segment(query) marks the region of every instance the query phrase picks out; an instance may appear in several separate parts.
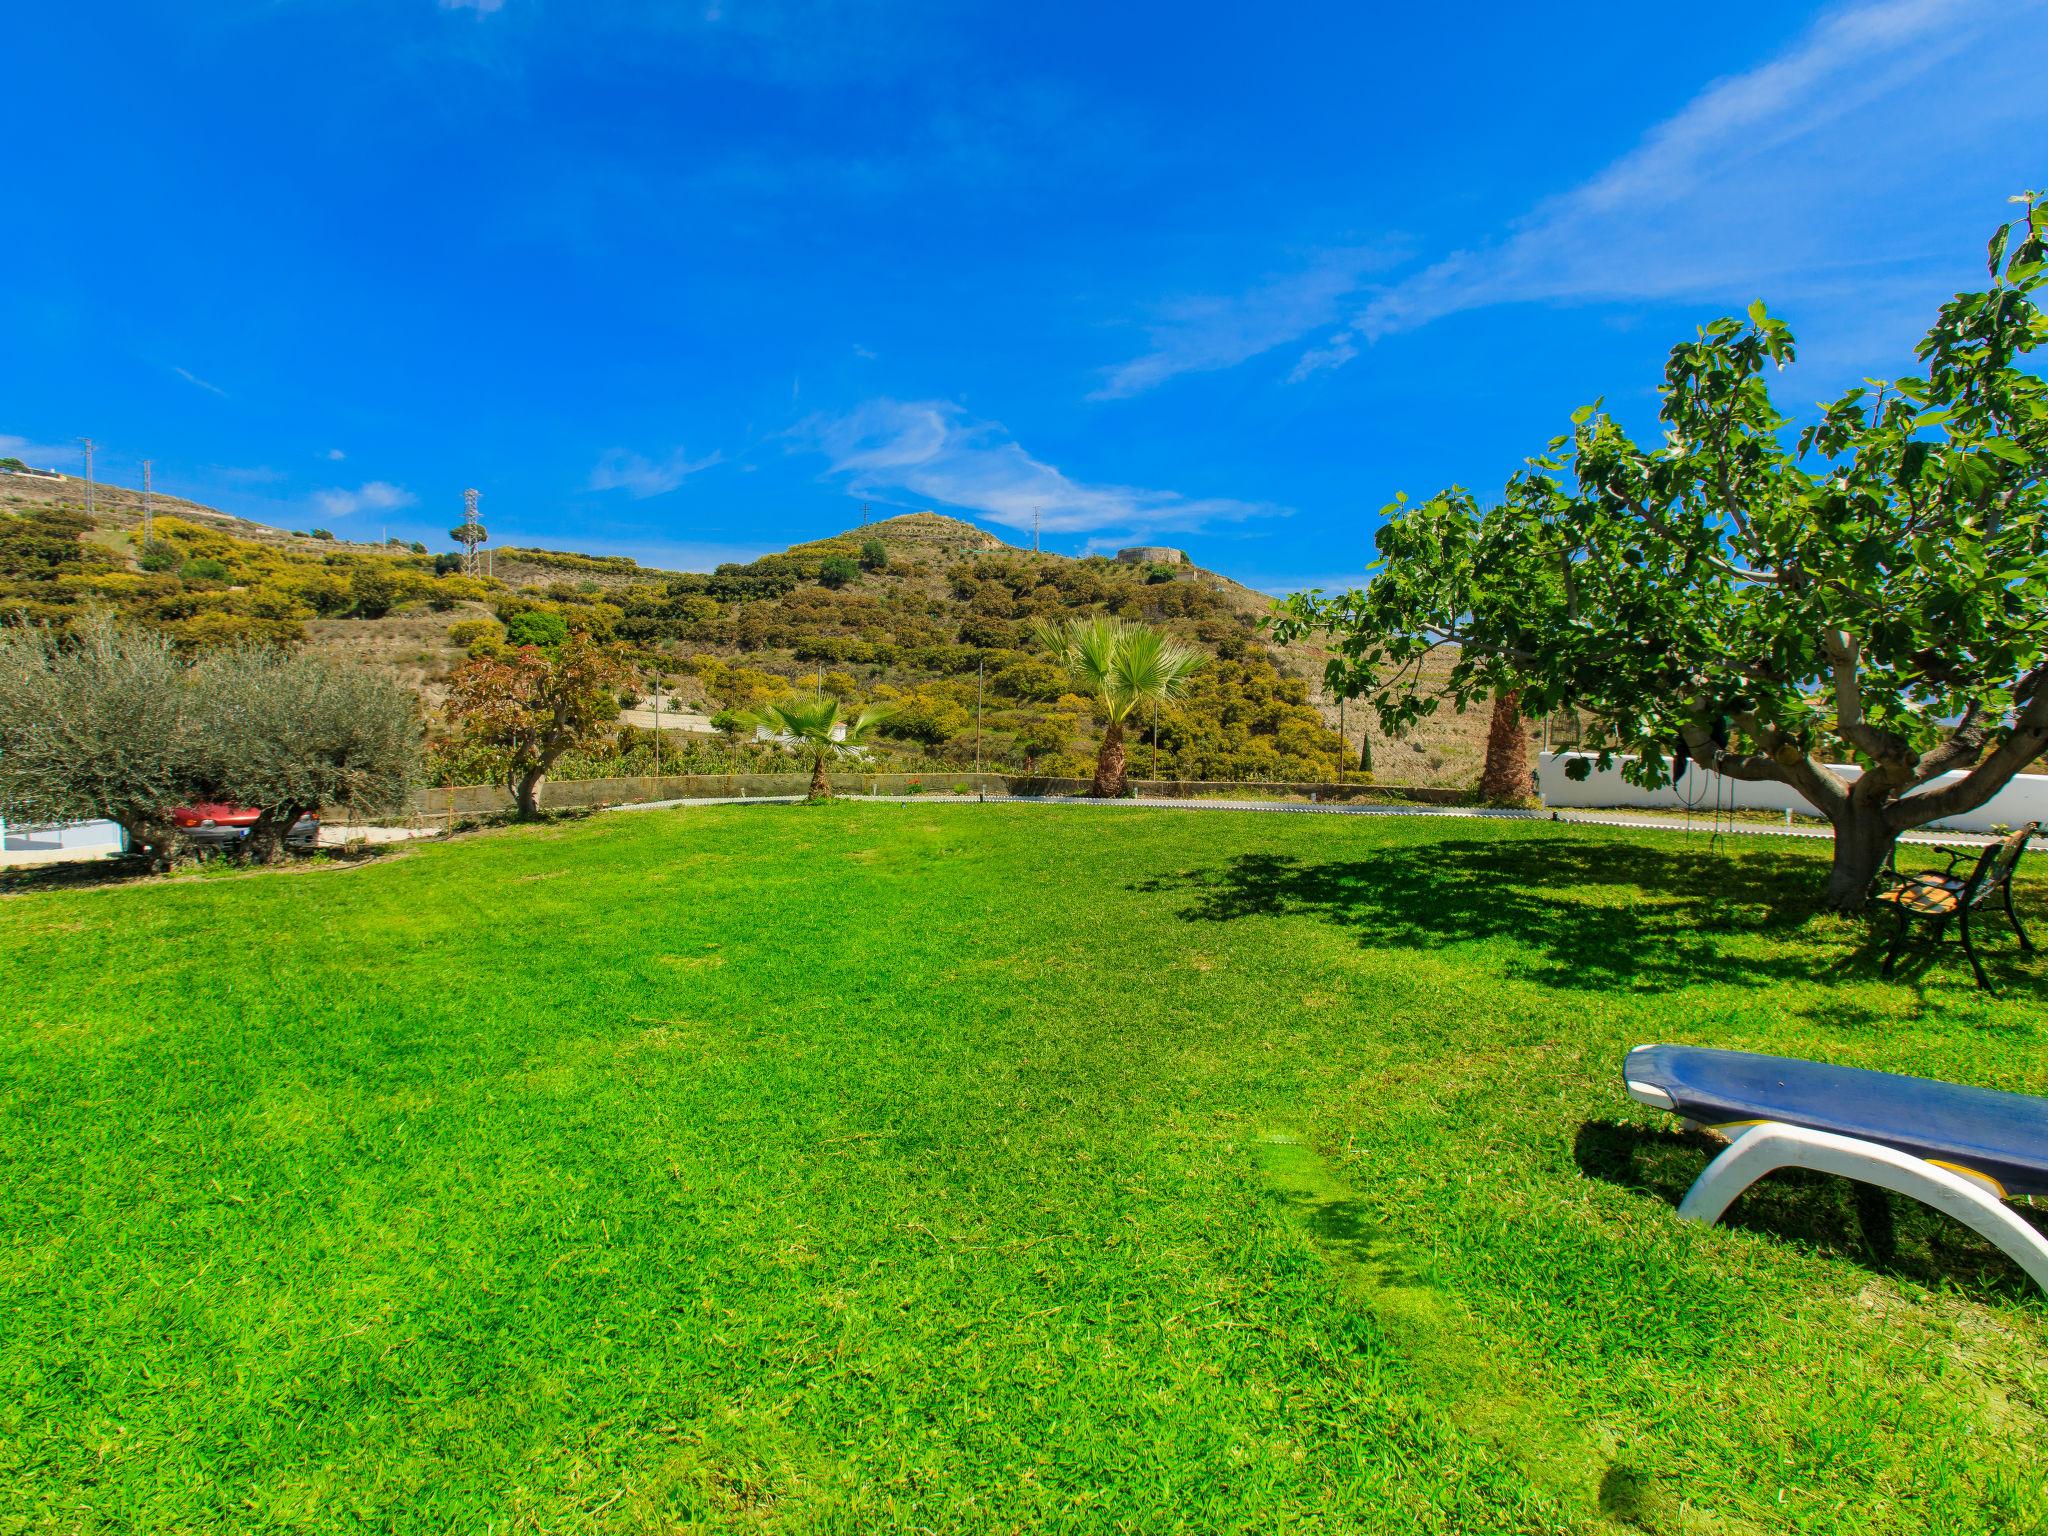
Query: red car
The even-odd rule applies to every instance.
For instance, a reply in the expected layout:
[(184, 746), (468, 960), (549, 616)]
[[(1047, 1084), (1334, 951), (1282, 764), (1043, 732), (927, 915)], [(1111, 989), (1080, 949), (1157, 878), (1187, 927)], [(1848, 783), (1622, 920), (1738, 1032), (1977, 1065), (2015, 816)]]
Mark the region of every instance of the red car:
[[(219, 803), (204, 803), (196, 805), (173, 807), (173, 823), (194, 842), (205, 846), (228, 846), (245, 838), (262, 813), (258, 808)], [(311, 847), (317, 843), (320, 824), (317, 813), (309, 813), (298, 820), (287, 832), (285, 842), (288, 847)]]

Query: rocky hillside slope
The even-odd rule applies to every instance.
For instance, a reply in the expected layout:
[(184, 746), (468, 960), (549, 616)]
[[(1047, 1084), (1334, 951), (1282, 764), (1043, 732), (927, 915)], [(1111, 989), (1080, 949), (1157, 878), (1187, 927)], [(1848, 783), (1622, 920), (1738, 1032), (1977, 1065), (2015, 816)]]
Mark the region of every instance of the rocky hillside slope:
[(450, 671), (472, 651), (502, 642), (503, 626), (522, 612), (546, 611), (633, 654), (646, 689), (661, 688), (667, 707), (712, 715), (798, 686), (893, 702), (892, 747), (911, 761), (1071, 771), (1083, 765), (1094, 722), (1033, 640), (1037, 621), (1102, 612), (1164, 625), (1212, 656), (1189, 699), (1143, 722), (1133, 762), (1143, 771), (1192, 778), (1313, 780), (1357, 772), (1363, 748), (1380, 782), (1467, 786), (1477, 779), (1485, 719), (1446, 713), (1401, 742), (1386, 741), (1350, 708), (1340, 740), (1336, 704), (1320, 696), (1321, 654), (1313, 646), (1273, 646), (1260, 627), (1268, 598), (1197, 564), (1139, 564), (1029, 552), (968, 523), (926, 512), (898, 517), (709, 573), (673, 572), (568, 551), (497, 549), (487, 578), (467, 578), (418, 546), (364, 544), (277, 529), (160, 493), (154, 499), (157, 542), (140, 547), (140, 497), (131, 487), (97, 486), (93, 519), (82, 517), (81, 483), (0, 475), (0, 605), (19, 616), (63, 623), (90, 604), (109, 604), (198, 646), (245, 636), (306, 644), (393, 670), (435, 704)]

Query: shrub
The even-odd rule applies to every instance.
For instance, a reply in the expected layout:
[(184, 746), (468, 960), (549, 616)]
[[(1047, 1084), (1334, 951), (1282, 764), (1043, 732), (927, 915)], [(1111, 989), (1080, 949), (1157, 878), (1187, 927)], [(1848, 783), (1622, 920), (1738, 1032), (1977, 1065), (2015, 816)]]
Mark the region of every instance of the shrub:
[(221, 561), (211, 558), (195, 558), (184, 562), (179, 569), (180, 580), (224, 583), (230, 578), (227, 568)]
[(391, 575), (382, 569), (366, 566), (353, 571), (349, 581), (349, 590), (354, 612), (359, 618), (376, 619), (388, 614), (398, 599), (398, 587)]
[(887, 568), (888, 560), (886, 548), (880, 539), (871, 538), (863, 542), (860, 552), (859, 563), (861, 568), (870, 572), (880, 572)]
[(333, 541), (335, 536), (330, 530), (316, 527), (310, 531), (310, 538)]
[(183, 560), (176, 547), (162, 541), (152, 540), (144, 548), (138, 560), (139, 569), (148, 572), (166, 572), (178, 570)]
[(505, 622), (506, 643), (515, 648), (530, 646), (553, 648), (561, 646), (568, 638), (569, 631), (566, 620), (559, 614), (533, 611), (512, 614)]
[(484, 640), (496, 642), (502, 641), (505, 632), (503, 626), (493, 619), (466, 619), (450, 625), (447, 631), (447, 637), (450, 643), (460, 647), (469, 648)]

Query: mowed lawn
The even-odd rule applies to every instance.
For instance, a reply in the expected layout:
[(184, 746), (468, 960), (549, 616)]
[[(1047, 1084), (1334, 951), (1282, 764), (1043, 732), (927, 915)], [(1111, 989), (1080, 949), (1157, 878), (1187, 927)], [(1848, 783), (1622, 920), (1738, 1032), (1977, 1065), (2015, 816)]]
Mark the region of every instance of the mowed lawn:
[[(2048, 1305), (1985, 1243), (1906, 1202), (1795, 1177), (1753, 1191), (1728, 1229), (1681, 1227), (1670, 1205), (1709, 1154), (1621, 1094), (1621, 1052), (1650, 1039), (1767, 1049), (2048, 1093), (2048, 966), (1987, 924), (2001, 999), (1977, 995), (1958, 952), (1879, 981), (1864, 924), (1808, 914), (1824, 866), (1818, 845), (1504, 822), (923, 804), (690, 809), (484, 833), (370, 862), (0, 898), (0, 1531), (158, 1531), (2021, 1532), (2048, 1529)], [(2048, 941), (2048, 884), (2030, 878), (2021, 907)]]

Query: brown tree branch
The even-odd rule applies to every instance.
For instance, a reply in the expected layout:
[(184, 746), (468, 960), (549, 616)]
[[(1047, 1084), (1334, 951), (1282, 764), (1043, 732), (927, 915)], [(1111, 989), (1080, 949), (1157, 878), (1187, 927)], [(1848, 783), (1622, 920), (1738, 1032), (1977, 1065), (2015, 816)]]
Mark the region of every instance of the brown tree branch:
[(2048, 688), (2036, 688), (2005, 739), (1961, 780), (1940, 789), (1901, 798), (1886, 807), (1887, 819), (1896, 830), (1902, 831), (1965, 813), (1986, 803), (2018, 773), (2048, 751)]

